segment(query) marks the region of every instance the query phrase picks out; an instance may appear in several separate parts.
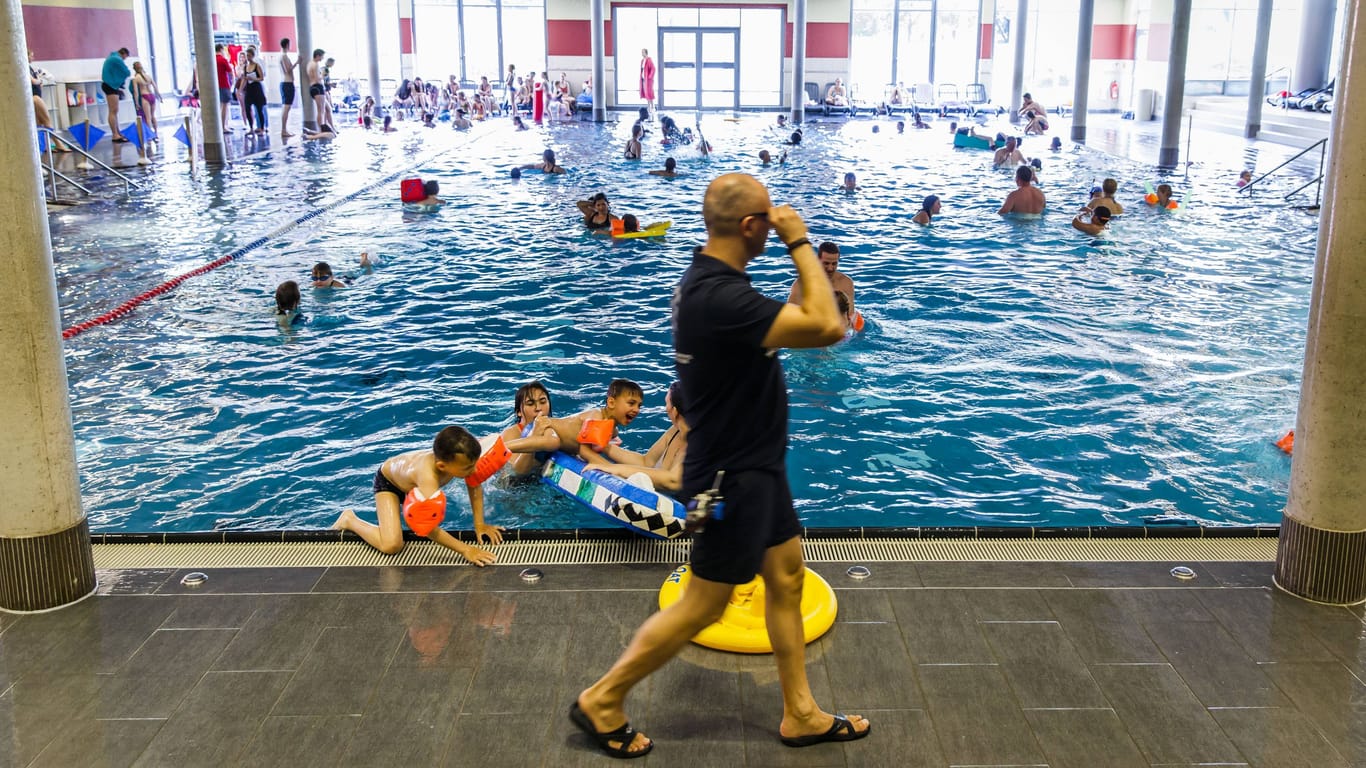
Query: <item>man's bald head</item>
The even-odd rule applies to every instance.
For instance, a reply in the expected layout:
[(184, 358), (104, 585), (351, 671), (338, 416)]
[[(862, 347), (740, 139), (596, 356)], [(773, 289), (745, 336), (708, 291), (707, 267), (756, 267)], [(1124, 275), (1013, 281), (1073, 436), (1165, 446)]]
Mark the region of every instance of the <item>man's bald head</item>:
[(704, 197), (703, 214), (705, 224), (710, 235), (717, 236), (733, 236), (739, 234), (740, 219), (751, 214), (768, 211), (772, 205), (764, 184), (748, 174), (733, 173), (723, 175), (715, 179), (708, 187)]

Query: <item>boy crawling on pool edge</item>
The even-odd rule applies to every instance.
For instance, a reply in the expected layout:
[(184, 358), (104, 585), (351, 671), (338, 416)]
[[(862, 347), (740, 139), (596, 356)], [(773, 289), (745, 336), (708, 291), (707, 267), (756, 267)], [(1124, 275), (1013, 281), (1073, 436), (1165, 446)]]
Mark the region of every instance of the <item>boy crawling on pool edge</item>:
[[(495, 562), (495, 554), (460, 541), (441, 529), (440, 524), (445, 516), (447, 500), (442, 488), (454, 478), (468, 479), (473, 473), (481, 452), (481, 445), (466, 429), (449, 425), (438, 433), (431, 448), (411, 451), (394, 456), (385, 461), (376, 473), (373, 486), (378, 519), (378, 525), (359, 520), (352, 509), (345, 509), (331, 528), (352, 532), (383, 553), (396, 555), (404, 546), (402, 529), (405, 522), (414, 532), (454, 551), (476, 566), (483, 566)], [(487, 540), (494, 544), (502, 542), (501, 528), (485, 524), (483, 518), (483, 493), (481, 484), (467, 480), (466, 485), (472, 509), (476, 542)]]

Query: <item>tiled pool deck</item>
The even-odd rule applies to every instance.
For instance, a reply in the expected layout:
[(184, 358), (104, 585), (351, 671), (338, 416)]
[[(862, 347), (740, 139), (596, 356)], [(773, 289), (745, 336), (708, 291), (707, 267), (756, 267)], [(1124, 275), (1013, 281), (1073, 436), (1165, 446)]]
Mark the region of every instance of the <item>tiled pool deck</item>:
[[(1274, 591), (1270, 563), (1194, 563), (1198, 578), (1180, 583), (1168, 575), (1173, 563), (921, 563), (872, 563), (873, 578), (856, 583), (840, 562), (814, 565), (837, 590), (841, 608), (835, 628), (807, 649), (812, 687), (826, 706), (870, 716), (876, 730), (864, 741), (792, 751), (778, 743), (779, 694), (771, 658), (740, 656), (691, 647), (638, 689), (629, 703), (634, 722), (657, 741), (646, 766), (1149, 766), (1232, 765), (1366, 768), (1366, 630), (1362, 610), (1315, 606)], [(56, 613), (0, 617), (0, 766), (562, 766), (610, 764), (564, 717), (575, 693), (606, 669), (651, 610), (668, 565), (546, 566), (540, 583), (523, 583), (517, 567), (359, 567), (216, 569), (198, 590), (180, 586), (181, 570), (101, 571), (100, 594)]]

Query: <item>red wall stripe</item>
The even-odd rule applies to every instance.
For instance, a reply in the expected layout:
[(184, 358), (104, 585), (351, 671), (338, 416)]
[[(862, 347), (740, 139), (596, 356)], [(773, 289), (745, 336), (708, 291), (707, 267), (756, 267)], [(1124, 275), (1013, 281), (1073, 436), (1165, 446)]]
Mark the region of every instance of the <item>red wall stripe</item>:
[(130, 57), (138, 57), (134, 14), (132, 10), (23, 5), (22, 9), (27, 47), (33, 51), (36, 60), (104, 59), (112, 51), (126, 46), (132, 53)]
[[(850, 24), (841, 22), (808, 22), (806, 36), (806, 57), (811, 58), (847, 58), (849, 54), (849, 40)], [(790, 58), (793, 54), (794, 25), (789, 21), (786, 25), (784, 56)]]
[(993, 54), (994, 32), (994, 27), (992, 23), (980, 24), (980, 46), (981, 48), (980, 59), (985, 60), (991, 59)]
[(414, 40), (413, 19), (410, 17), (399, 17), (399, 24), (400, 46), (400, 54), (412, 55), (415, 47)]
[(1092, 60), (1133, 60), (1135, 55), (1137, 24), (1097, 24), (1093, 26)]
[[(591, 20), (580, 20), (553, 19), (547, 21), (547, 56), (591, 56)], [(611, 20), (604, 20), (604, 56), (609, 57), (614, 56)]]
[(253, 16), (253, 27), (259, 33), (263, 50), (278, 53), (279, 49), (279, 41), (283, 38), (289, 38), (291, 42), (292, 54), (297, 52), (297, 42), (295, 18), (291, 16)]

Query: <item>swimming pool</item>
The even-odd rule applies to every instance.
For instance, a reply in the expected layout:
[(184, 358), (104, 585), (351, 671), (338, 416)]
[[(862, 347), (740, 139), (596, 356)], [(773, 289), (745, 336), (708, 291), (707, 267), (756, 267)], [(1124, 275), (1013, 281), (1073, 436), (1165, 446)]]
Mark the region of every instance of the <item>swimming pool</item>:
[[(373, 190), (140, 308), (126, 318), (66, 342), (84, 503), (97, 531), (171, 531), (324, 527), (347, 505), (372, 516), (370, 477), (387, 455), (425, 445), (444, 424), (458, 423), (483, 436), (508, 422), (514, 387), (532, 377), (547, 382), (560, 415), (601, 403), (608, 379), (624, 375), (645, 385), (647, 410), (623, 435), (627, 446), (643, 450), (664, 427), (663, 391), (672, 377), (667, 298), (703, 233), (699, 213), (703, 188), (719, 172), (751, 170), (806, 217), (814, 240), (837, 240), (869, 331), (834, 348), (784, 353), (792, 407), (789, 464), (800, 515), (809, 526), (1134, 525), (1171, 516), (1208, 525), (1278, 522), (1290, 463), (1271, 443), (1294, 422), (1317, 220), (1298, 211), (1233, 196), (1235, 169), (1195, 166), (1177, 192), (1194, 191), (1192, 205), (1175, 215), (1142, 206), (1139, 187), (1152, 171), (1090, 150), (1050, 153), (1035, 139), (1023, 149), (1042, 156), (1051, 212), (1041, 221), (1001, 222), (994, 211), (1013, 184), (1008, 173), (990, 171), (987, 153), (951, 149), (945, 127), (898, 136), (887, 121), (875, 135), (867, 121), (815, 124), (786, 165), (756, 169), (757, 150), (779, 148), (768, 117), (702, 124), (718, 152), (707, 162), (685, 147), (677, 151), (682, 179), (646, 177), (665, 155), (651, 136), (641, 165), (619, 158), (630, 125), (573, 124), (515, 134), (503, 123), (459, 137), (344, 135), (340, 142), (251, 158), (210, 184), (164, 173), (142, 199), (52, 215), (64, 325), (73, 325), (422, 157), (421, 176), (439, 178), (449, 205), (435, 216), (402, 212), (395, 183)], [(344, 274), (362, 249), (381, 254), (385, 264), (347, 291), (304, 293), (308, 324), (283, 334), (270, 319), (272, 289), (322, 259)], [(604, 527), (600, 519), (534, 485), (488, 491), (490, 521), (528, 528)], [(610, 241), (584, 235), (572, 203), (602, 189), (617, 212), (676, 222), (667, 240)], [(1086, 188), (1107, 174), (1121, 178), (1132, 208), (1106, 241), (1083, 237), (1067, 225)], [(752, 269), (757, 288), (784, 297), (794, 275), (777, 240)], [(548, 144), (571, 174), (510, 180), (506, 168), (534, 159)], [(928, 230), (908, 223), (920, 197), (941, 195), (945, 211)], [(857, 171), (862, 189), (851, 196), (835, 191), (845, 170)], [(469, 527), (464, 499), (447, 524)]]

